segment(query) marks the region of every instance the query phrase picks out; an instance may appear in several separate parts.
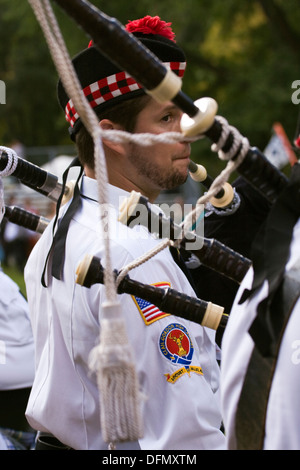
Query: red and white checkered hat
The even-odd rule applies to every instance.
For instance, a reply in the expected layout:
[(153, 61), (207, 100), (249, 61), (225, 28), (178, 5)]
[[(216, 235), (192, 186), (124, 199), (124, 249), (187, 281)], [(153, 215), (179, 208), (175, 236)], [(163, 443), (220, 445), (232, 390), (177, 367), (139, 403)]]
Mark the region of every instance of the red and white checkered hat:
[[(107, 58), (90, 42), (89, 47), (77, 55), (73, 60), (73, 64), (84, 93), (90, 104), (96, 113), (101, 113), (111, 106), (125, 100), (133, 98), (145, 93), (143, 87), (138, 83), (125, 71), (120, 69), (112, 62)], [(175, 36), (171, 28), (171, 23), (167, 23), (163, 21), (158, 17), (153, 17), (147, 16), (139, 20), (131, 21), (127, 24), (126, 29), (135, 36), (168, 67), (181, 77), (183, 76), (186, 65), (186, 60), (183, 50), (175, 43)], [(58, 100), (65, 112), (65, 116), (70, 125), (70, 133), (72, 138), (80, 128), (82, 124), (71, 99), (67, 95), (62, 85), (61, 81), (58, 82)]]

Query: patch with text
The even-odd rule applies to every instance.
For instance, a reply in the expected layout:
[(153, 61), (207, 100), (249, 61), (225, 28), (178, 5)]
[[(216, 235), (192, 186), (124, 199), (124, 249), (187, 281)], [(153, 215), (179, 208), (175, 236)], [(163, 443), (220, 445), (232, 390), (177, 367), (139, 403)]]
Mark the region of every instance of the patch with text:
[(171, 374), (165, 374), (167, 381), (174, 384), (178, 379), (187, 373), (188, 375), (192, 372), (203, 375), (201, 367), (191, 365), (194, 349), (191, 339), (187, 330), (184, 326), (178, 323), (172, 323), (165, 327), (160, 336), (159, 343), (159, 347), (162, 354), (166, 359), (175, 365), (181, 365), (181, 367)]

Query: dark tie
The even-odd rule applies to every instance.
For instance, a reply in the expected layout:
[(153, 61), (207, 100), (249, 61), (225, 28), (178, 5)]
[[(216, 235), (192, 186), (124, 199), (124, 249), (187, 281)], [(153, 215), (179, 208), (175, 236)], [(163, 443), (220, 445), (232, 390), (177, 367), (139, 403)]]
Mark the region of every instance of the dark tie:
[[(69, 225), (75, 213), (79, 208), (81, 204), (80, 190), (78, 184), (80, 177), (82, 176), (83, 170), (77, 157), (71, 162), (71, 163), (64, 173), (62, 179), (63, 181), (61, 194), (57, 202), (56, 210), (56, 214), (53, 226), (53, 241), (47, 256), (46, 259), (41, 281), (43, 286), (46, 288), (45, 275), (48, 259), (51, 253), (53, 254), (52, 263), (52, 276), (59, 280), (61, 279), (65, 256), (65, 244)], [(76, 166), (80, 167), (80, 171), (75, 185), (73, 197), (71, 202), (66, 212), (60, 222), (55, 233), (55, 228), (58, 222), (60, 205), (64, 194), (64, 190), (70, 168), (75, 167)]]

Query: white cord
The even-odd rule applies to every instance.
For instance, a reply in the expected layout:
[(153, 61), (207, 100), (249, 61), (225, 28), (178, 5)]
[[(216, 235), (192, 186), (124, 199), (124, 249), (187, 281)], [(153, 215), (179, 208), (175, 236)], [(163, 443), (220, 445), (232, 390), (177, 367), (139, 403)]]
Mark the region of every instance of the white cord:
[(1, 155), (3, 151), (4, 152), (6, 153), (8, 157), (8, 161), (6, 167), (1, 171), (0, 172), (0, 176), (8, 176), (12, 174), (15, 170), (17, 166), (18, 162), (18, 157), (16, 153), (13, 149), (7, 147), (1, 146), (0, 145), (0, 149)]
[[(95, 113), (88, 103), (82, 91), (81, 86), (68, 53), (54, 14), (48, 0), (29, 0), (44, 33), (52, 57), (67, 93), (72, 99), (79, 115), (87, 129), (93, 138), (95, 151), (95, 168), (96, 178), (98, 182), (99, 205), (100, 211), (100, 220), (103, 217), (102, 208), (107, 206), (107, 183), (108, 179), (107, 175), (105, 158), (101, 138), (101, 132), (98, 124), (98, 120)], [(107, 236), (104, 241), (105, 247), (106, 267), (105, 286), (107, 298), (113, 301), (116, 299), (116, 292), (112, 267), (111, 266), (109, 240)]]

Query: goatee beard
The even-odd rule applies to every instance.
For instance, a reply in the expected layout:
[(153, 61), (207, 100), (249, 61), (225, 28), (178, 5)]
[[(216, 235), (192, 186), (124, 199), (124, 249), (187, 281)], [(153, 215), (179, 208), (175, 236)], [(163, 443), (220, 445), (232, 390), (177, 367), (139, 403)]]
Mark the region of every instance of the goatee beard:
[(161, 190), (170, 190), (175, 188), (185, 183), (187, 179), (188, 174), (173, 168), (171, 173), (164, 172), (159, 169), (153, 164), (149, 161), (145, 161), (140, 155), (139, 153), (131, 153), (130, 159), (138, 171), (138, 174), (144, 178), (146, 178), (154, 184), (158, 188)]

